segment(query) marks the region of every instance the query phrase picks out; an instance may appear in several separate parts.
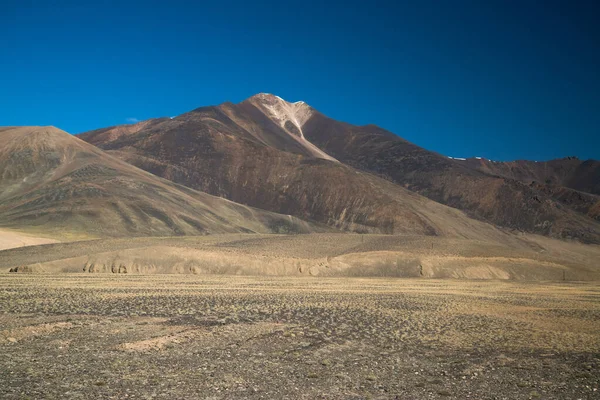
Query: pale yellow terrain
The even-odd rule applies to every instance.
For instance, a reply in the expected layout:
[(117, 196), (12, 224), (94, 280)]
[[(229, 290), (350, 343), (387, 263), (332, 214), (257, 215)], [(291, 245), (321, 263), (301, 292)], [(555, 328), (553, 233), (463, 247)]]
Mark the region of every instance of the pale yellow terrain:
[(583, 281), (600, 280), (600, 246), (563, 241), (534, 235), (505, 235), (503, 242), (435, 237), (400, 235), (315, 234), (293, 235), (227, 234), (192, 237), (105, 239), (63, 243), (24, 250), (16, 249), (0, 252), (0, 272), (44, 273), (179, 274), (259, 275), (263, 276), (352, 277), (395, 277), (553, 281)]
[(0, 250), (2, 250), (26, 246), (30, 246), (53, 243), (57, 243), (59, 240), (42, 237), (39, 237), (24, 233), (6, 229), (0, 229)]

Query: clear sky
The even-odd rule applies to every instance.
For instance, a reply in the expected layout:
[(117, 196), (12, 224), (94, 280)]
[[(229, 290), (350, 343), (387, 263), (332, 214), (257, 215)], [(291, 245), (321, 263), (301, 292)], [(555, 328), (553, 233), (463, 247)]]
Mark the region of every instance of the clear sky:
[(275, 1), (118, 1), (4, 0), (0, 1), (0, 125), (54, 125), (72, 133), (149, 118), (181, 114), (199, 106), (240, 101), (259, 92), (274, 93), (290, 101), (302, 100), (333, 118), (356, 124), (376, 124), (428, 149), (455, 157), (480, 156), (497, 160), (527, 159), (542, 160), (566, 156), (600, 159), (600, 1), (501, 0), (451, 1)]

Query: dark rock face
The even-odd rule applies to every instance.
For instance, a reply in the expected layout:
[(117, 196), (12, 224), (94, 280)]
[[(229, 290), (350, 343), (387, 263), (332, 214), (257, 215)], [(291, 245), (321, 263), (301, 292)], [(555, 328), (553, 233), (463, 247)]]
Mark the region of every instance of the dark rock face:
[[(504, 227), (562, 238), (575, 238), (587, 242), (600, 242), (600, 225), (597, 220), (598, 207), (592, 194), (578, 201), (573, 194), (549, 190), (546, 184), (534, 185), (514, 176), (486, 170), (423, 149), (373, 125), (355, 126), (330, 119), (303, 103), (289, 103), (270, 95), (260, 94), (238, 104), (226, 103), (216, 107), (204, 107), (171, 119), (149, 120), (133, 126), (108, 128), (81, 134), (81, 138), (128, 162), (154, 174), (186, 186), (251, 206), (321, 222), (339, 228), (357, 231), (392, 233), (445, 234), (451, 225), (463, 226), (463, 216), (454, 215), (455, 220), (436, 220), (435, 215), (445, 211), (431, 209), (431, 202), (410, 192), (463, 211), (470, 217)], [(591, 194), (598, 183), (596, 162), (588, 164), (570, 160), (578, 172), (564, 175), (572, 188), (590, 187)], [(460, 235), (473, 228), (464, 228)]]
[(30, 273), (34, 272), (32, 267), (27, 265), (20, 265), (22, 266), (17, 266), (9, 269), (9, 273)]

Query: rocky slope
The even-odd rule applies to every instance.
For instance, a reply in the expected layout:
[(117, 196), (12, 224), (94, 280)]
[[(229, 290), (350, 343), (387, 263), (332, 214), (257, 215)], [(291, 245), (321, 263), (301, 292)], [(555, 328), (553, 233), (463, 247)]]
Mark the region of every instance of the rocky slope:
[(199, 234), (233, 232), (302, 232), (327, 231), (327, 228), (291, 217), (255, 209), (180, 186), (139, 169), (107, 154), (98, 148), (54, 127), (5, 127), (0, 129), (0, 226), (51, 232), (73, 231), (92, 236), (142, 236)]
[[(574, 238), (587, 242), (598, 242), (600, 238), (600, 226), (595, 219), (596, 213), (593, 199), (584, 201), (585, 205), (579, 209), (556, 197), (563, 195), (550, 193), (546, 184), (531, 185), (513, 177), (496, 175), (474, 168), (460, 160), (455, 160), (419, 147), (387, 131), (373, 125), (355, 126), (334, 120), (315, 112), (303, 127), (305, 137), (337, 160), (360, 169), (376, 174), (436, 201), (465, 211), (472, 217), (517, 230), (537, 233), (560, 238)], [(576, 173), (572, 179), (583, 180)]]
[(494, 161), (479, 157), (464, 159), (459, 161), (470, 168), (478, 170), (490, 175), (498, 176), (517, 180), (527, 183), (536, 183), (569, 188), (577, 191), (600, 195), (600, 161), (592, 160), (583, 161), (575, 157), (569, 157), (542, 162), (523, 160), (504, 162)]
[(146, 122), (150, 127), (129, 126), (130, 133), (123, 135), (115, 134), (123, 131), (123, 127), (108, 128), (83, 134), (81, 138), (99, 146), (107, 152), (150, 172), (186, 186), (256, 207), (325, 223), (336, 228), (358, 232), (395, 233), (430, 235), (451, 235), (465, 237), (495, 237), (501, 234), (496, 228), (466, 217), (462, 212), (438, 204), (390, 182), (335, 161), (322, 151), (318, 152), (296, 131), (280, 119), (272, 120), (253, 104), (266, 98), (262, 94), (239, 105), (227, 104), (217, 107), (204, 107), (171, 119), (163, 119)]
[[(474, 224), (463, 213), (455, 214), (445, 208), (427, 201), (413, 192), (467, 213), (470, 217), (508, 228), (562, 238), (576, 238), (586, 242), (600, 242), (600, 224), (587, 214), (596, 212), (592, 204), (585, 204), (578, 209), (558, 200), (544, 188), (536, 187), (514, 178), (494, 175), (419, 147), (373, 125), (355, 126), (328, 118), (303, 102), (290, 103), (276, 96), (261, 93), (239, 104), (225, 103), (219, 106), (200, 108), (172, 119), (156, 119), (133, 125), (107, 128), (81, 134), (81, 138), (140, 168), (183, 185), (264, 209), (319, 221), (339, 228), (370, 232), (473, 235), (473, 228), (459, 228)], [(439, 221), (439, 215), (451, 215), (455, 219)]]
[(458, 162), (472, 169), (483, 172), (489, 175), (520, 181), (544, 193), (560, 203), (593, 219), (600, 221), (600, 162), (593, 160), (582, 161), (575, 157), (570, 157), (542, 162), (521, 160), (508, 162), (498, 162), (479, 157), (463, 159), (454, 159)]

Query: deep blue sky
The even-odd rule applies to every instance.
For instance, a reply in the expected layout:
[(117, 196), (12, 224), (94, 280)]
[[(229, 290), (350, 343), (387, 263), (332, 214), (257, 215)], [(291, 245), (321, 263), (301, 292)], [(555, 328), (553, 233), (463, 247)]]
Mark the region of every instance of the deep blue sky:
[(600, 159), (600, 1), (463, 1), (357, 2), (271, 2), (230, 0), (226, 2), (178, 1), (48, 1), (4, 0), (0, 2), (0, 125), (54, 125), (72, 133), (128, 122), (128, 118), (143, 119), (180, 114), (197, 107), (229, 101), (238, 102), (258, 92), (271, 92), (291, 101), (303, 100), (331, 117), (356, 124), (375, 123), (419, 145), (454, 157), (479, 156), (497, 160), (526, 159), (541, 160), (571, 155)]

